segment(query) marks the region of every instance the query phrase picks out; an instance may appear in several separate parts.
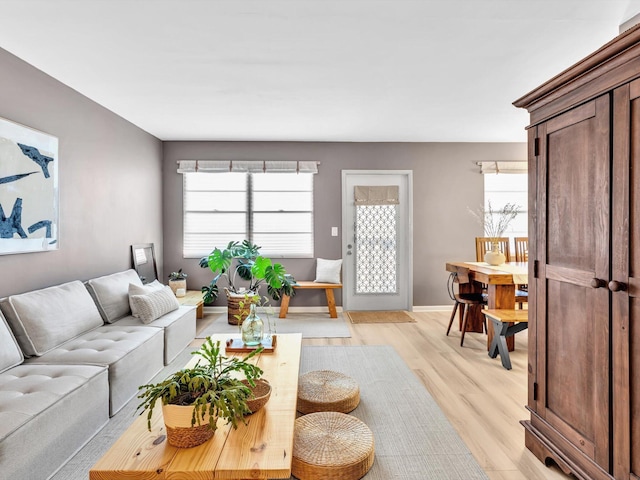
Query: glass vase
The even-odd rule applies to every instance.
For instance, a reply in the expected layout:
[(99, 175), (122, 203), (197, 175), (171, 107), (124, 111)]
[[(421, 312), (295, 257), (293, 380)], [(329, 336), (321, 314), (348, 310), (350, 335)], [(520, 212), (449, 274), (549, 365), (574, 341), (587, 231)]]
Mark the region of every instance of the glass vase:
[(241, 331), (242, 339), (245, 345), (254, 346), (261, 344), (264, 333), (264, 325), (263, 321), (256, 313), (256, 305), (252, 303), (250, 306), (250, 312), (246, 319), (242, 322)]

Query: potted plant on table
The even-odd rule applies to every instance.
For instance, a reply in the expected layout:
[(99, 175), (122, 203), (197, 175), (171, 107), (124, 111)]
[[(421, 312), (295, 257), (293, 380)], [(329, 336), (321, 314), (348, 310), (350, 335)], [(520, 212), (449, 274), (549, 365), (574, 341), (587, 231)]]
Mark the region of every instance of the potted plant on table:
[[(228, 301), (228, 323), (235, 325), (241, 324), (248, 313), (248, 309), (242, 310), (239, 306), (240, 302), (246, 302), (247, 298), (256, 303), (259, 303), (259, 289), (263, 284), (267, 286), (267, 292), (272, 299), (276, 301), (281, 299), (282, 295), (294, 296), (295, 292), (293, 286), (295, 281), (291, 275), (287, 274), (285, 269), (280, 263), (274, 263), (268, 258), (259, 255), (260, 247), (244, 239), (242, 243), (235, 241), (230, 242), (224, 249), (216, 248), (207, 256), (200, 259), (200, 267), (208, 268), (214, 273), (214, 277), (208, 286), (202, 286), (203, 298), (206, 304), (212, 302), (219, 296), (219, 289), (218, 282), (223, 279), (228, 283), (225, 289)], [(240, 286), (240, 280), (245, 280), (244, 286)]]
[[(182, 269), (180, 269), (176, 272), (171, 272), (168, 277), (169, 279), (169, 285), (172, 290), (176, 296), (184, 296), (184, 293), (186, 293), (187, 286), (186, 283), (187, 274), (182, 272)], [(178, 290), (182, 291), (183, 295), (178, 295)]]
[(248, 405), (252, 395), (252, 389), (263, 372), (259, 367), (247, 361), (261, 351), (260, 347), (242, 358), (226, 357), (221, 354), (221, 346), (219, 341), (215, 343), (208, 336), (201, 349), (192, 353), (201, 357), (193, 367), (188, 367), (174, 373), (160, 383), (139, 386), (141, 402), (137, 408), (148, 412), (147, 417), (148, 427), (151, 431), (151, 418), (159, 400), (160, 401), (167, 432), (167, 438), (170, 445), (183, 448), (196, 446), (203, 443), (214, 435), (219, 417), (236, 428), (245, 415), (252, 413)]

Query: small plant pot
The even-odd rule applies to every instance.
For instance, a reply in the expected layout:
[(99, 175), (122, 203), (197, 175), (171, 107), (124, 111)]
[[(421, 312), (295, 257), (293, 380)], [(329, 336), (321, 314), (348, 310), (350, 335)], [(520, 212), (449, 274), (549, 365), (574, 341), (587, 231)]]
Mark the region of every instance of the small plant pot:
[(177, 297), (177, 290), (181, 289), (184, 292), (186, 292), (187, 286), (186, 279), (181, 279), (183, 280), (171, 280), (169, 281), (169, 285), (175, 296), (176, 295)]
[(169, 444), (175, 447), (182, 448), (189, 448), (197, 446), (205, 442), (214, 436), (214, 431), (210, 428), (208, 414), (201, 420), (201, 424), (191, 425), (191, 421), (194, 407), (191, 405), (186, 406), (178, 405), (162, 405), (162, 409), (164, 421), (167, 432), (167, 439)]

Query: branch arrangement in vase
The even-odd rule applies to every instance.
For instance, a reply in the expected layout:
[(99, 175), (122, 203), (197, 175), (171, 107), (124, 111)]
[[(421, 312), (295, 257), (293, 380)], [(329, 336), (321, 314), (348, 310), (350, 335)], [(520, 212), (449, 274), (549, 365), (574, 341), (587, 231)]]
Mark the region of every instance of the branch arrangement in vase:
[(486, 207), (481, 206), (475, 210), (469, 209), (471, 214), (477, 219), (484, 228), (485, 235), (493, 243), (497, 243), (499, 238), (503, 237), (509, 225), (516, 217), (520, 211), (520, 206), (514, 203), (508, 203), (499, 209), (494, 209), (489, 200)]

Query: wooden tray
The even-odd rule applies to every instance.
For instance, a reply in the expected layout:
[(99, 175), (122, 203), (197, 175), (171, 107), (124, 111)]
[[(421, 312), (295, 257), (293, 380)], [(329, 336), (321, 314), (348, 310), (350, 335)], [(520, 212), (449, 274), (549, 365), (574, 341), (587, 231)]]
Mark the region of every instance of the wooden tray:
[(245, 345), (242, 339), (236, 338), (231, 338), (227, 339), (225, 348), (227, 352), (244, 352), (248, 353), (253, 351), (263, 346), (263, 352), (270, 353), (274, 352), (277, 345), (277, 336), (273, 335), (271, 339), (264, 339), (260, 345), (252, 346)]

